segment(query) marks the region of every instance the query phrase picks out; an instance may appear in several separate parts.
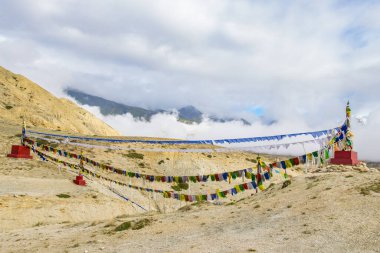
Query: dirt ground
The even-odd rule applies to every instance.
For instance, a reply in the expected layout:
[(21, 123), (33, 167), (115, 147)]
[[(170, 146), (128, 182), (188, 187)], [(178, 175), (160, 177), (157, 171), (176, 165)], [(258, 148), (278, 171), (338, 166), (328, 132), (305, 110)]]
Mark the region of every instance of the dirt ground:
[[(71, 182), (75, 174), (50, 162), (43, 162), (36, 157), (32, 160), (24, 160), (7, 158), (11, 145), (19, 142), (16, 135), (19, 131), (19, 126), (2, 124), (0, 130), (0, 252), (380, 252), (380, 174), (377, 169), (362, 169), (338, 166), (311, 170), (306, 174), (302, 173), (302, 168), (292, 174), (291, 184), (283, 188), (284, 180), (278, 176), (264, 192), (247, 191), (243, 194), (231, 197), (222, 202), (188, 204), (127, 189), (117, 188), (120, 192), (141, 204), (150, 211), (146, 212), (110, 192), (107, 183), (89, 178), (87, 187), (78, 187)], [(207, 157), (190, 158), (201, 165), (195, 169), (203, 168), (215, 170), (226, 159), (231, 159), (232, 163), (240, 161), (239, 168), (250, 165), (245, 158), (247, 154), (241, 153), (228, 158), (217, 155), (211, 159)], [(145, 153), (148, 172), (163, 173), (173, 173), (174, 166), (160, 167), (157, 163), (158, 158)], [(191, 190), (203, 191), (218, 186), (214, 183), (206, 186), (191, 186)], [(185, 159), (183, 155), (176, 155), (176, 160)], [(163, 184), (156, 183), (155, 187), (163, 187)], [(187, 171), (185, 165), (181, 173)]]

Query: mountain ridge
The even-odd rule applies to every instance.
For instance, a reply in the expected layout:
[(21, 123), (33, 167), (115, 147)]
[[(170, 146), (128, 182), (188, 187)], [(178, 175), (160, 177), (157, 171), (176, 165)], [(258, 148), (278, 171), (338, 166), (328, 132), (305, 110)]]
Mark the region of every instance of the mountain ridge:
[[(124, 114), (129, 113), (135, 118), (150, 121), (151, 117), (157, 114), (162, 113), (174, 114), (174, 112), (166, 110), (160, 109), (151, 110), (140, 107), (127, 105), (122, 103), (117, 102), (97, 96), (86, 93), (77, 89), (71, 88), (67, 88), (63, 91), (78, 103), (82, 105), (96, 106), (99, 107), (100, 111), (104, 116), (111, 115), (120, 115)], [(189, 124), (196, 123), (201, 123), (203, 119), (206, 115), (198, 109), (192, 105), (188, 105), (180, 108), (176, 110), (178, 113), (178, 121)], [(222, 123), (234, 121), (240, 121), (246, 125), (250, 125), (250, 122), (242, 118), (220, 118), (216, 116), (210, 116), (209, 119), (215, 122), (220, 122)]]

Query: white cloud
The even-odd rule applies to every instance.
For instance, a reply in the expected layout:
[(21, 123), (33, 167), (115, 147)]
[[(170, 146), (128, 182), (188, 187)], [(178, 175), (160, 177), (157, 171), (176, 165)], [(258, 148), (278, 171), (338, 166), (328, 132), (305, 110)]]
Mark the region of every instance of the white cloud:
[[(380, 33), (380, 23), (378, 17), (380, 3), (375, 1), (312, 1), (306, 2), (292, 1), (193, 1), (127, 1), (123, 0), (101, 1), (65, 1), (51, 0), (17, 1), (5, 0), (0, 11), (0, 65), (25, 75), (61, 97), (63, 87), (72, 86), (90, 93), (131, 105), (157, 109), (169, 109), (192, 104), (207, 113), (216, 113), (222, 116), (246, 116), (248, 110), (258, 105), (264, 108), (266, 116), (282, 122), (289, 121), (291, 126), (288, 131), (300, 127), (320, 129), (343, 120), (343, 108), (346, 101), (351, 100), (354, 113), (366, 110), (375, 115), (374, 110), (379, 107)], [(176, 135), (184, 132), (183, 127), (178, 126), (180, 130), (170, 133)], [(220, 134), (230, 131), (226, 127)]]
[(375, 161), (380, 161), (380, 157), (379, 153), (380, 149), (380, 134), (378, 133), (379, 129), (380, 121), (380, 108), (373, 111), (368, 115), (367, 122), (365, 125), (354, 122), (353, 126), (354, 138), (354, 148), (359, 151), (359, 159), (367, 159)]
[[(105, 116), (101, 114), (99, 108), (85, 105), (83, 108), (89, 111), (113, 127), (124, 135), (129, 136), (146, 136), (153, 137), (174, 138), (192, 140), (233, 138), (241, 138), (293, 133), (329, 129), (339, 126), (342, 122), (328, 126), (326, 125), (324, 129), (313, 129), (309, 128), (307, 123), (300, 120), (296, 126), (292, 120), (284, 120), (270, 126), (257, 122), (250, 126), (246, 125), (238, 121), (223, 123), (214, 122), (206, 118), (199, 124), (185, 124), (177, 121), (176, 115), (162, 114), (158, 114), (152, 117), (150, 122), (136, 119), (130, 114), (112, 116), (112, 115)], [(364, 126), (353, 120), (353, 128), (355, 135), (354, 144), (355, 150), (359, 151), (359, 159), (378, 161), (380, 160), (378, 152), (380, 149), (380, 135), (375, 133), (380, 123), (380, 109), (369, 115), (368, 124)], [(299, 155), (304, 154), (303, 146), (295, 146), (288, 149), (281, 148), (278, 152), (270, 151), (270, 152), (280, 154), (290, 154)], [(313, 139), (311, 136), (301, 136), (299, 137), (285, 140), (279, 143), (288, 143)], [(252, 147), (260, 145), (273, 144), (273, 142), (263, 142), (259, 143), (246, 143), (239, 146), (241, 147)], [(306, 153), (319, 149), (319, 144), (305, 144)], [(263, 149), (262, 152), (267, 152), (269, 151)], [(227, 147), (233, 147), (228, 144)]]

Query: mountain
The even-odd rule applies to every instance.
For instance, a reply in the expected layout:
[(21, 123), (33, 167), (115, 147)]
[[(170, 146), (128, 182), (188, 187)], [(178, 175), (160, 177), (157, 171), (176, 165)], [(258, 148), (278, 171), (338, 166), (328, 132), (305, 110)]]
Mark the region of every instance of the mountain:
[[(153, 115), (160, 113), (165, 113), (172, 114), (172, 111), (167, 111), (159, 109), (155, 110), (150, 110), (139, 107), (131, 106), (105, 99), (101, 97), (88, 94), (84, 92), (70, 88), (65, 89), (66, 94), (76, 100), (79, 104), (92, 106), (96, 106), (100, 108), (100, 112), (104, 115), (119, 115), (129, 113), (135, 118), (142, 119), (149, 121)], [(203, 113), (195, 107), (190, 105), (178, 109), (178, 121), (183, 122), (188, 124), (195, 123), (200, 123), (204, 117), (204, 113)], [(226, 118), (219, 118), (215, 116), (211, 116), (210, 119), (215, 122), (223, 122), (240, 121), (247, 125), (251, 125), (248, 121), (244, 119)]]
[(76, 100), (79, 104), (92, 106), (96, 106), (100, 108), (100, 112), (104, 115), (119, 115), (127, 113), (131, 113), (135, 118), (142, 118), (148, 120), (155, 114), (163, 110), (152, 111), (138, 107), (130, 106), (119, 103), (96, 96), (87, 94), (83, 92), (73, 89), (66, 89), (65, 91), (68, 95)]
[(96, 135), (106, 135), (111, 136), (120, 135), (117, 131), (87, 111), (81, 108), (74, 103), (67, 99), (61, 99), (56, 97), (35, 83), (21, 75), (12, 73), (12, 72), (0, 66), (0, 119), (4, 121), (21, 125), (23, 116), (25, 118), (27, 126), (37, 127), (54, 130), (58, 130), (83, 134)]
[(179, 119), (183, 119), (190, 122), (194, 122), (199, 123), (201, 122), (203, 117), (203, 113), (193, 106), (187, 106), (182, 108), (181, 108), (178, 110), (179, 114)]
[(213, 121), (223, 123), (234, 121), (240, 121), (245, 125), (251, 125), (251, 123), (243, 118), (238, 119), (230, 118), (219, 118), (212, 116), (209, 118)]

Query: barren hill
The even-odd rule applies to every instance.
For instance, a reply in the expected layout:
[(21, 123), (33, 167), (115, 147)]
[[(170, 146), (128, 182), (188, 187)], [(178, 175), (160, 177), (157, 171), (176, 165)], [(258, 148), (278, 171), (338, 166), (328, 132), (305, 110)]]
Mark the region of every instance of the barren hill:
[(0, 118), (8, 122), (12, 122), (21, 125), (22, 117), (25, 117), (27, 125), (41, 128), (79, 133), (93, 135), (104, 135), (108, 136), (115, 135), (119, 135), (119, 133), (87, 111), (79, 107), (72, 102), (66, 99), (59, 99), (35, 83), (21, 75), (13, 73), (1, 67), (0, 68)]
[[(284, 184), (284, 179), (272, 180), (265, 191), (257, 193), (250, 191), (229, 197), (224, 201), (186, 203), (162, 197), (120, 186), (119, 190), (126, 196), (147, 208), (150, 212), (145, 212), (119, 197), (106, 191), (108, 183), (90, 176), (86, 177), (89, 186), (80, 187), (71, 183), (76, 173), (50, 162), (44, 162), (35, 155), (33, 160), (7, 159), (3, 154), (9, 152), (11, 144), (18, 142), (18, 127), (5, 123), (0, 126), (0, 252), (380, 252), (380, 218), (380, 174), (377, 169), (336, 166), (310, 169), (307, 174), (302, 172), (302, 167), (290, 174), (290, 184)], [(203, 169), (213, 171), (251, 166), (246, 153), (215, 153), (204, 155), (163, 152), (159, 154), (143, 152), (143, 160), (129, 157), (127, 152), (109, 150), (91, 149), (84, 154), (117, 166), (159, 174), (195, 174)], [(190, 191), (205, 191), (217, 187), (214, 181), (203, 184), (192, 184)], [(171, 186), (167, 184), (146, 182), (145, 186), (162, 189)], [(129, 183), (129, 179), (118, 177), (109, 172), (107, 176)], [(137, 150), (143, 144), (126, 144)], [(145, 182), (139, 179), (130, 183), (136, 184)], [(77, 147), (71, 147), (71, 151), (78, 152)], [(60, 144), (59, 148), (70, 148)], [(159, 159), (165, 160), (162, 165)]]

